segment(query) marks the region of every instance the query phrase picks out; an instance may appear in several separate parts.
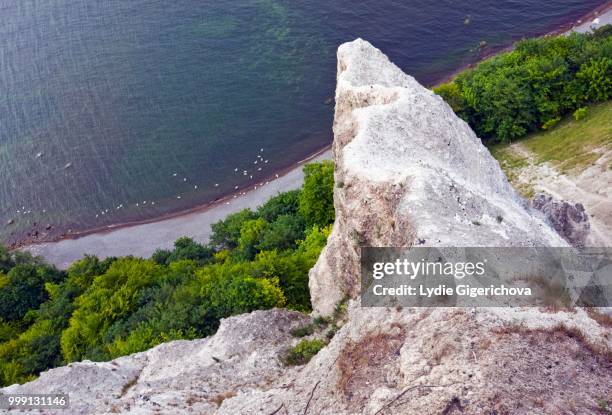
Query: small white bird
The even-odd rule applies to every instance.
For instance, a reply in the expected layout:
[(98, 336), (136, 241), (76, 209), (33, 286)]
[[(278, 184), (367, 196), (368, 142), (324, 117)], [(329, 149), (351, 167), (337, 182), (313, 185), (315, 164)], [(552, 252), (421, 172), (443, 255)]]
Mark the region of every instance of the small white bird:
[(260, 152), (263, 152), (264, 150), (264, 148), (262, 148), (261, 147)]
[(183, 178), (183, 181), (186, 182), (187, 180), (187, 178)]
[(177, 199), (181, 199), (181, 196), (177, 196)]
[(260, 167), (256, 170), (260, 171), (263, 169)]
[(196, 185), (194, 185), (194, 189), (198, 189), (198, 186)]
[(176, 177), (177, 175), (177, 173), (173, 173), (173, 177)]
[(255, 159), (254, 164), (257, 164), (258, 161), (256, 160)]
[(216, 182), (214, 186), (216, 187), (219, 187), (219, 184), (217, 183)]
[(236, 191), (239, 187), (240, 186), (235, 186), (234, 188)]
[(234, 171), (237, 172), (238, 170), (238, 168), (235, 168)]

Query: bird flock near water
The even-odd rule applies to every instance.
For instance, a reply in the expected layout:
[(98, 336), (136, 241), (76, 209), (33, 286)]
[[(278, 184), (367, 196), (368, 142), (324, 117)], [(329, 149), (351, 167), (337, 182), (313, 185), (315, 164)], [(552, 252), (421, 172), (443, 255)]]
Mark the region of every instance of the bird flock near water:
[[(263, 157), (264, 148), (261, 148), (253, 161), (253, 166), (258, 165), (260, 167), (253, 167), (252, 171), (245, 169), (242, 170), (237, 167), (233, 168), (234, 175), (243, 176), (243, 181), (246, 175), (250, 181), (255, 177), (253, 176), (254, 172), (261, 172), (269, 160)], [(250, 184), (244, 187), (243, 186), (244, 191), (238, 192), (232, 195), (233, 199), (246, 195), (248, 190), (252, 185), (252, 190), (256, 190), (257, 188), (269, 184), (269, 181), (261, 182), (254, 185)], [(148, 206), (155, 206), (155, 201), (146, 201), (137, 202), (133, 205), (137, 208), (142, 208)], [(113, 209), (104, 209), (96, 214), (95, 217), (98, 218), (111, 214)], [(170, 175), (177, 178), (184, 183), (188, 183), (189, 181), (188, 177), (181, 177), (178, 172), (174, 172)], [(113, 208), (117, 211), (125, 208), (125, 204), (121, 204)], [(181, 200), (185, 194), (177, 194), (175, 199)], [(240, 185), (235, 185), (232, 190), (237, 191), (241, 189)], [(214, 183), (213, 188), (220, 188), (220, 183)], [(193, 190), (199, 190), (199, 185), (195, 184), (193, 186)], [(231, 201), (226, 201), (225, 204), (230, 205)], [(275, 178), (279, 178), (279, 174), (275, 174)]]
[[(261, 148), (252, 163), (252, 167), (248, 169), (240, 169), (238, 166), (233, 169), (234, 176), (240, 177), (241, 181), (247, 180), (252, 181), (255, 175), (263, 171), (263, 169), (270, 161), (263, 157), (264, 148)], [(128, 203), (120, 203), (115, 206), (103, 209), (95, 213), (95, 219), (100, 219), (111, 215), (116, 212), (126, 209), (130, 207), (139, 209), (156, 206), (156, 201), (147, 200)], [(235, 199), (246, 195), (249, 190), (255, 190), (270, 183), (270, 181), (262, 181), (254, 184), (250, 183), (242, 186), (238, 184), (233, 186), (234, 193), (231, 198)], [(22, 208), (16, 210), (16, 215), (30, 215), (36, 212), (23, 206)], [(174, 172), (170, 175), (185, 184), (189, 183), (189, 177), (178, 175), (178, 172)], [(68, 162), (63, 167), (65, 171), (73, 167), (73, 162)], [(194, 190), (198, 190), (200, 187), (197, 183), (189, 186)], [(39, 152), (34, 156), (38, 159), (43, 157), (45, 153)], [(176, 199), (181, 200), (185, 195), (185, 193), (176, 195)], [(213, 188), (220, 188), (220, 183), (214, 183)], [(14, 223), (15, 219), (10, 219), (8, 222), (9, 226)], [(39, 212), (46, 215), (47, 209), (43, 209)], [(231, 201), (225, 201), (225, 205), (230, 205)], [(279, 174), (275, 174), (275, 178), (279, 178)]]

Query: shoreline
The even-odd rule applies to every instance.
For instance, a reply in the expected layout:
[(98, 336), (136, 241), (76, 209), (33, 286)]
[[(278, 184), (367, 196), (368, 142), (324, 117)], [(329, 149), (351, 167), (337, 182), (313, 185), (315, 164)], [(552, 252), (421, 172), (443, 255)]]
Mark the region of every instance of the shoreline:
[(37, 256), (42, 256), (50, 263), (64, 269), (77, 260), (88, 254), (95, 255), (101, 258), (130, 255), (148, 258), (158, 249), (166, 249), (171, 248), (175, 240), (184, 235), (200, 242), (206, 242), (210, 236), (212, 224), (223, 219), (228, 215), (247, 208), (254, 209), (263, 204), (278, 193), (299, 188), (303, 182), (302, 166), (307, 162), (331, 159), (331, 148), (327, 146), (284, 170), (284, 174), (276, 173), (279, 177), (256, 189), (252, 189), (239, 198), (232, 194), (206, 205), (196, 207), (185, 213), (176, 213), (170, 217), (158, 218), (143, 223), (127, 225), (117, 225), (111, 228), (107, 227), (100, 231), (90, 231), (85, 235), (66, 237), (60, 240), (26, 245), (18, 249), (28, 251)]
[[(18, 245), (13, 249), (20, 249), (35, 245), (55, 243), (65, 240), (74, 240), (94, 234), (104, 234), (126, 228), (166, 221), (171, 219), (205, 212), (216, 207), (233, 200), (235, 195), (239, 197), (246, 197), (257, 190), (250, 188), (245, 195), (239, 196), (242, 193), (230, 192), (225, 194), (209, 202), (185, 209), (181, 209), (174, 212), (170, 212), (162, 215), (146, 219), (123, 222), (68, 233), (46, 240), (42, 240), (31, 243), (26, 243)], [(270, 172), (270, 176), (263, 177), (261, 182), (267, 182), (271, 183), (295, 170), (300, 168), (309, 161), (318, 158), (331, 149), (331, 143), (304, 158), (284, 168)]]

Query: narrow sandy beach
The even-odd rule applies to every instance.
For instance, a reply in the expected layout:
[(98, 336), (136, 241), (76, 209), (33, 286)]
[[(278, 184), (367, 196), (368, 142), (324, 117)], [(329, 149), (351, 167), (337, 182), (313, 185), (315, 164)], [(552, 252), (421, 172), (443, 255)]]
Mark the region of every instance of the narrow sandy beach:
[(331, 159), (331, 149), (300, 164), (285, 174), (267, 184), (252, 191), (241, 197), (231, 197), (202, 211), (190, 213), (172, 218), (144, 224), (125, 227), (105, 232), (91, 234), (75, 239), (66, 239), (61, 241), (32, 245), (22, 248), (31, 252), (35, 255), (42, 255), (49, 262), (61, 268), (66, 268), (73, 262), (87, 254), (92, 254), (102, 258), (113, 256), (122, 256), (131, 255), (143, 257), (149, 257), (156, 249), (171, 247), (174, 241), (182, 236), (189, 236), (200, 242), (206, 242), (209, 238), (211, 225), (230, 214), (246, 208), (256, 208), (278, 193), (299, 188), (303, 182), (302, 166), (308, 162)]

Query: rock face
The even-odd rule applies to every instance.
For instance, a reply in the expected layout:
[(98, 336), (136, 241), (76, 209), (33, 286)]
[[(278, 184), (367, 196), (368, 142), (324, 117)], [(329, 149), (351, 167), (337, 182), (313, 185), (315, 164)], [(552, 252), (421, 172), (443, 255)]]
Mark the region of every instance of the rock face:
[(572, 245), (580, 248), (584, 247), (590, 231), (589, 217), (581, 203), (573, 203), (561, 200), (555, 200), (552, 196), (541, 193), (535, 196), (532, 201), (533, 207), (542, 212), (553, 227), (564, 239)]
[(340, 46), (338, 53), (338, 74), (334, 128), (333, 158), (336, 164), (335, 180), (337, 185), (335, 192), (336, 221), (328, 244), (310, 275), (310, 289), (315, 312), (329, 315), (336, 303), (344, 297), (356, 297), (359, 289), (359, 246), (410, 246), (420, 244), (431, 246), (567, 246), (566, 242), (532, 212), (512, 188), (495, 160), (467, 124), (456, 116), (452, 110), (442, 99), (392, 64), (382, 52), (362, 39)]
[[(559, 312), (529, 308), (367, 308), (350, 299), (343, 327), (307, 365), (286, 368), (280, 361), (285, 349), (300, 341), (289, 334), (291, 329), (310, 322), (310, 317), (286, 310), (260, 311), (223, 320), (217, 334), (203, 340), (170, 342), (148, 351), (104, 363), (83, 362), (52, 370), (27, 385), (7, 387), (4, 392), (70, 392), (72, 408), (66, 413), (85, 414), (120, 413), (145, 414), (327, 414), (331, 415), (430, 414), (596, 414), (599, 402), (609, 399), (612, 372), (610, 320), (604, 315), (579, 309)], [(382, 53), (365, 41), (357, 40), (339, 47), (334, 150), (336, 169), (335, 203), (337, 219), (327, 247), (312, 271), (310, 285), (316, 314), (331, 315), (339, 300), (358, 296), (359, 246), (406, 246), (424, 243), (431, 246), (567, 246), (566, 242), (515, 194), (496, 163), (466, 124), (439, 98), (393, 65)]]

